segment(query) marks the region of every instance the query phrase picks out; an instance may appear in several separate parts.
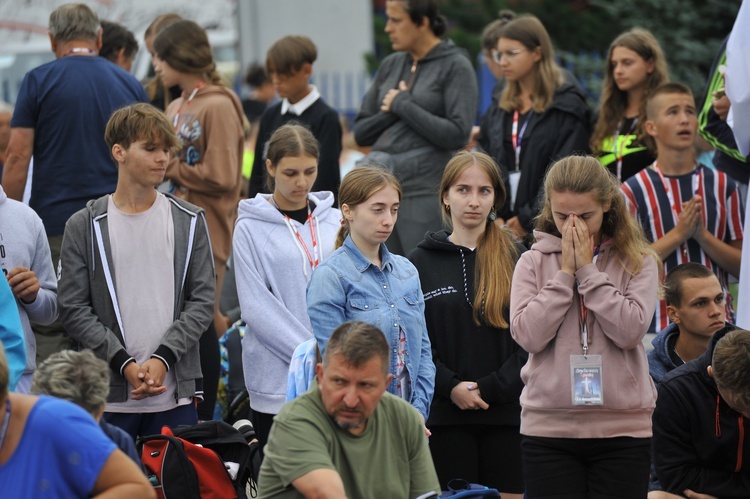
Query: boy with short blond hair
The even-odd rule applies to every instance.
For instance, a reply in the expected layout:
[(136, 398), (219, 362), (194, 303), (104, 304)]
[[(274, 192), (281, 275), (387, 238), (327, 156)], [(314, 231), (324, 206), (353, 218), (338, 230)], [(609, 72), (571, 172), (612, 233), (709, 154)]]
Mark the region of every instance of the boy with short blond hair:
[(306, 36), (286, 36), (275, 42), (267, 52), (266, 68), (276, 89), (281, 101), (267, 108), (262, 117), (256, 143), (255, 157), (249, 185), (249, 196), (253, 197), (260, 192), (264, 192), (266, 171), (265, 167), (267, 144), (273, 132), (281, 126), (291, 121), (295, 121), (308, 127), (320, 144), (320, 155), (318, 165), (318, 176), (311, 191), (332, 191), (335, 198), (334, 205), (337, 205), (340, 178), (339, 159), (342, 147), (342, 131), (337, 112), (324, 102), (317, 88), (309, 83), (312, 72), (312, 66), (317, 58), (317, 50), (313, 42)]
[[(663, 261), (665, 274), (681, 263), (694, 262), (703, 264), (715, 273), (725, 294), (728, 322), (734, 322), (734, 312), (728, 289), (729, 274), (739, 277), (740, 257), (743, 234), (743, 205), (735, 182), (725, 174), (695, 162), (693, 145), (697, 129), (697, 115), (692, 92), (684, 85), (677, 83), (665, 83), (652, 92), (647, 101), (645, 130), (656, 144), (657, 161), (623, 183), (622, 190), (629, 208), (640, 222), (648, 239)], [(662, 299), (657, 307), (650, 332), (660, 331), (668, 325), (667, 305)]]
[(159, 433), (163, 425), (196, 424), (197, 416), (194, 398), (203, 396), (198, 340), (214, 318), (215, 276), (208, 234), (203, 210), (177, 198), (157, 192), (156, 187), (162, 182), (171, 153), (179, 144), (172, 125), (163, 113), (149, 104), (136, 104), (116, 110), (108, 121), (105, 137), (118, 168), (118, 183), (114, 193), (88, 202), (86, 208), (74, 214), (67, 222), (62, 247), (59, 280), (60, 318), (69, 335), (109, 364), (111, 371), (110, 388), (105, 415), (106, 420), (136, 437)]

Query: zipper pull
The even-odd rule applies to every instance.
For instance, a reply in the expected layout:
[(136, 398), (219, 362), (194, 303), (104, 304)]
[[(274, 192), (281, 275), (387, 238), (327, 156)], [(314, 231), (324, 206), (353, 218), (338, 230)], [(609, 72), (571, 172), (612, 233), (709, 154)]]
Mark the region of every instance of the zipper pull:
[(412, 64), (411, 69), (410, 71), (412, 75), (416, 73), (417, 66), (418, 62), (417, 60), (414, 60)]

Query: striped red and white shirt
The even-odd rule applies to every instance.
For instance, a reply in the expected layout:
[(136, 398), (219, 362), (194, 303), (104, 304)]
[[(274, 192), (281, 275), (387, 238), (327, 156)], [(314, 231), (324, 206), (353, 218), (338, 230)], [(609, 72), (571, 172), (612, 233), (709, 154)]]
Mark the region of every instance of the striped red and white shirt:
[[(697, 194), (703, 197), (703, 217), (707, 230), (718, 239), (727, 243), (743, 239), (743, 225), (744, 209), (735, 182), (723, 173), (698, 164), (693, 173), (674, 176), (661, 174), (651, 166), (638, 173), (622, 184), (621, 189), (629, 210), (639, 221), (650, 243), (658, 240), (675, 227), (684, 204)], [(708, 256), (696, 240), (691, 237), (664, 260), (664, 274), (681, 263), (692, 262), (700, 263), (713, 270), (718, 278), (726, 297), (727, 321), (734, 323), (735, 316), (728, 288), (729, 274)], [(650, 332), (657, 332), (665, 328), (669, 323), (664, 300), (657, 305)]]

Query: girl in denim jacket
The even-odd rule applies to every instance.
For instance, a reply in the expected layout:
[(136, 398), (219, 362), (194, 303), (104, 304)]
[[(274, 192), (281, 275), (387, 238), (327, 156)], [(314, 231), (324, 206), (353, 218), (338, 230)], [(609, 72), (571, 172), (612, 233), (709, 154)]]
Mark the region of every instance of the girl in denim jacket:
[(424, 315), (424, 302), (417, 270), (406, 258), (390, 253), (384, 243), (394, 228), (402, 195), (401, 187), (393, 174), (382, 168), (365, 166), (353, 170), (344, 177), (339, 190), (339, 198), (343, 219), (336, 244), (337, 250), (314, 271), (307, 290), (307, 303), (314, 334), (322, 354), (334, 329), (344, 322), (352, 320), (367, 322), (379, 327), (389, 342), (391, 353), (389, 372), (395, 375), (387, 391), (409, 401), (426, 420), (433, 394), (435, 371)]

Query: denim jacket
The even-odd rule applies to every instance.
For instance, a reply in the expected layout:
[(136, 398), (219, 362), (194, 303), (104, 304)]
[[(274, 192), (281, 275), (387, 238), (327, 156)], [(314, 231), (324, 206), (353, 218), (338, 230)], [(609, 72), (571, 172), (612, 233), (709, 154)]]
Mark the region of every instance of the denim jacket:
[[(337, 250), (316, 269), (308, 285), (307, 294), (308, 312), (320, 351), (324, 352), (328, 340), (335, 328), (344, 322), (354, 320), (370, 323), (381, 329), (390, 345), (390, 373), (396, 373), (399, 328), (404, 328), (406, 339), (406, 364), (411, 382), (411, 404), (427, 419), (434, 390), (435, 368), (432, 358), (431, 347), (424, 316), (424, 302), (417, 270), (405, 257), (391, 254), (383, 243), (380, 249), (382, 270), (366, 259), (348, 236), (342, 247)], [(393, 380), (387, 389), (391, 393), (396, 393), (396, 384)]]

